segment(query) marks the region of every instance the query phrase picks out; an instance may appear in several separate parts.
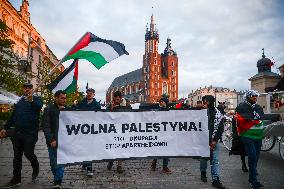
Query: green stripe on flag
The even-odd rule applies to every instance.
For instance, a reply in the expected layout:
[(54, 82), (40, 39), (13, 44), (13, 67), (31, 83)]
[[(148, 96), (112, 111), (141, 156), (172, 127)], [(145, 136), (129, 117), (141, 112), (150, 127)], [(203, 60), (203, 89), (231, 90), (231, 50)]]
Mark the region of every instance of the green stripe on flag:
[(64, 91), (69, 94), (70, 93), (76, 92), (77, 88), (76, 89), (77, 85), (77, 81), (75, 77), (74, 76), (72, 82)]
[(69, 55), (63, 60), (66, 61), (70, 59), (74, 59), (78, 58), (79, 59), (83, 59), (87, 60), (93, 64), (97, 69), (99, 69), (103, 66), (108, 63), (103, 56), (99, 53), (98, 53), (91, 51), (84, 51), (80, 50), (75, 53), (71, 55)]

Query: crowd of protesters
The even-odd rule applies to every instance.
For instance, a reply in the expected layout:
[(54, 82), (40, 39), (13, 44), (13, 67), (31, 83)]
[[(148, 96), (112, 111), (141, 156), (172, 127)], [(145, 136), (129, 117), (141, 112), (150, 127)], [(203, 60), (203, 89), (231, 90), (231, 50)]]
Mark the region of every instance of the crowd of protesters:
[[(38, 139), (39, 121), (39, 117), (43, 104), (42, 99), (33, 94), (33, 85), (27, 82), (23, 86), (23, 95), (14, 107), (11, 117), (0, 132), (0, 137), (10, 137), (13, 145), (14, 156), (13, 163), (13, 176), (9, 183), (1, 188), (10, 188), (21, 184), (22, 155), (24, 154), (31, 164), (33, 170), (32, 175), (32, 180), (37, 179), (39, 172), (39, 164), (36, 156), (34, 152), (36, 143)], [(240, 104), (236, 109), (236, 113), (233, 120), (238, 120), (238, 124), (233, 123), (234, 131), (234, 143), (230, 154), (237, 154), (241, 156), (242, 164), (242, 170), (245, 172), (249, 171), (249, 182), (253, 189), (264, 187), (257, 179), (257, 166), (261, 144), (263, 125), (261, 121), (263, 114), (262, 108), (256, 104), (258, 93), (251, 90), (246, 93), (245, 102)], [(66, 93), (61, 90), (57, 91), (54, 95), (54, 102), (45, 107), (41, 123), (44, 133), (48, 150), (51, 170), (53, 174), (54, 188), (61, 188), (62, 181), (64, 176), (64, 167), (57, 164), (58, 126), (59, 128), (59, 114), (62, 109), (97, 111), (101, 109), (101, 105), (95, 100), (95, 90), (90, 88), (86, 92), (86, 97), (81, 101), (76, 103), (70, 108), (66, 106)], [(207, 95), (202, 98), (202, 101), (198, 101), (196, 106), (191, 108), (196, 110), (207, 109), (210, 153), (210, 158), (200, 158), (200, 167), (201, 181), (207, 182), (207, 165), (209, 159), (211, 168), (212, 187), (223, 189), (227, 188), (221, 183), (219, 163), (219, 149), (221, 137), (224, 130), (224, 111), (221, 111), (215, 107), (215, 99), (212, 95)], [(108, 111), (116, 112), (127, 111), (132, 108), (119, 90), (113, 93), (113, 101), (107, 108)], [(92, 162), (84, 162), (82, 168), (86, 173), (88, 177), (92, 177), (94, 172)], [(159, 111), (165, 111), (169, 110), (169, 102), (167, 98), (163, 97), (159, 100)], [(163, 158), (163, 167), (162, 172), (166, 174), (170, 174), (173, 172), (168, 168), (169, 158)], [(122, 160), (118, 160), (116, 169), (119, 174), (124, 172)], [(153, 159), (149, 170), (156, 171), (157, 159)], [(107, 167), (108, 171), (112, 169), (114, 161), (109, 161)], [(245, 161), (245, 156), (248, 156), (248, 170)], [(190, 109), (189, 105), (184, 104), (183, 109)], [(250, 127), (246, 126), (249, 121)]]

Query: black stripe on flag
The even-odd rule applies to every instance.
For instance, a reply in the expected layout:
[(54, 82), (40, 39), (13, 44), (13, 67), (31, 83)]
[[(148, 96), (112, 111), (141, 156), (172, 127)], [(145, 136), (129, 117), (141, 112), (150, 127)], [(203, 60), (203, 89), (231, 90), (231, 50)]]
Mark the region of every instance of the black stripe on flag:
[(51, 91), (55, 88), (62, 79), (68, 74), (75, 69), (76, 65), (76, 63), (78, 59), (74, 59), (73, 63), (66, 69), (53, 81), (49, 84), (48, 83), (47, 88)]
[(91, 42), (94, 41), (92, 42), (96, 41), (105, 43), (109, 45), (114, 48), (114, 49), (119, 55), (120, 56), (124, 54), (129, 55), (129, 54), (125, 49), (125, 48), (124, 44), (121, 43), (116, 41), (103, 39), (98, 37), (95, 35), (91, 33), (90, 34), (91, 40), (90, 40)]

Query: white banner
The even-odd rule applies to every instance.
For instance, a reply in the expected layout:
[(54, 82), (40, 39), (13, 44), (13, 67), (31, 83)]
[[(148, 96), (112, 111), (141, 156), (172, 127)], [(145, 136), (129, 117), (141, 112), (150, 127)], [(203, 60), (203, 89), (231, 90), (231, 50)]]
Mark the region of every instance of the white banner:
[(60, 112), (59, 121), (58, 141), (57, 164), (64, 164), (96, 160), (123, 158), (142, 157), (173, 156), (195, 156), (210, 157), (209, 142), (209, 138), (207, 110), (175, 110), (173, 111), (159, 111), (137, 112), (105, 112), (83, 111), (64, 111)]

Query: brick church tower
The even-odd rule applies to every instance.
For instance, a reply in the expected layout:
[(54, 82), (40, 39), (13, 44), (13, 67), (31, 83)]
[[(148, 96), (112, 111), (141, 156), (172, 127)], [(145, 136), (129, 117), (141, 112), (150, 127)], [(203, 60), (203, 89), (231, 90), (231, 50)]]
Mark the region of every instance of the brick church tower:
[(178, 100), (178, 59), (176, 54), (171, 47), (171, 39), (167, 39), (166, 47), (163, 54), (159, 54), (158, 52), (159, 36), (158, 31), (154, 23), (154, 18), (152, 14), (151, 18), (150, 29), (146, 26), (145, 43), (145, 53), (143, 56), (143, 64), (142, 69), (143, 73), (142, 73), (145, 84), (144, 86), (145, 88), (144, 98), (146, 102), (157, 102), (162, 95), (165, 94), (169, 95), (169, 100), (174, 101)]
[(112, 96), (114, 91), (119, 90), (123, 93), (124, 97), (128, 99), (132, 103), (138, 102), (149, 103), (156, 103), (160, 99), (162, 95), (166, 94), (169, 98), (170, 101), (178, 101), (178, 58), (176, 52), (172, 49), (171, 44), (171, 40), (169, 37), (167, 40), (166, 46), (163, 53), (159, 54), (158, 50), (159, 40), (159, 36), (158, 31), (154, 22), (154, 18), (152, 14), (151, 19), (150, 28), (146, 25), (145, 44), (145, 52), (143, 56), (143, 61), (142, 68), (133, 71), (120, 76), (114, 79), (114, 80), (106, 92), (106, 102), (108, 103), (112, 101)]

